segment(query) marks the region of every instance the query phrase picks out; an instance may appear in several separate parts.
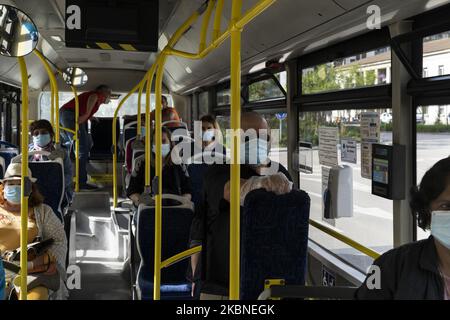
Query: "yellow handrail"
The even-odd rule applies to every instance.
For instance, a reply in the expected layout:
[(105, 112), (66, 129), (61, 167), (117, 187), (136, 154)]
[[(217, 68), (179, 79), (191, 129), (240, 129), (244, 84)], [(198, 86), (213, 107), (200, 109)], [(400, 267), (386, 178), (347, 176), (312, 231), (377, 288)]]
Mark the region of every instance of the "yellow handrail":
[(28, 242), (28, 203), (27, 186), (26, 182), (29, 178), (28, 173), (28, 124), (27, 126), (29, 104), (28, 103), (28, 75), (26, 63), (24, 57), (19, 57), (18, 60), (20, 67), (22, 86), (22, 97), (21, 116), (22, 120), (21, 137), (21, 151), (22, 155), (21, 166), (21, 222), (20, 245), (21, 249), (20, 262), (21, 271), (20, 276), (20, 300), (27, 300), (27, 290), (28, 260), (27, 250)]
[[(212, 36), (213, 41), (217, 40), (219, 38), (221, 29), (221, 21), (224, 4), (224, 0), (218, 0), (217, 3), (214, 21), (213, 30), (213, 38)], [(206, 48), (203, 48), (204, 49), (199, 51), (201, 52), (202, 51)]]
[(44, 56), (38, 50), (34, 50), (35, 55), (39, 58), (47, 72), (51, 86), (51, 121), (52, 125), (55, 129), (55, 142), (58, 144), (60, 140), (59, 119), (59, 93), (56, 78), (49, 64)]
[(171, 257), (165, 260), (161, 263), (161, 269), (169, 267), (169, 266), (174, 264), (191, 256), (194, 254), (201, 252), (202, 248), (202, 246), (196, 246), (178, 254)]
[(70, 128), (60, 127), (60, 130), (66, 131), (75, 135), (76, 131), (74, 130), (68, 129)]
[[(212, 43), (197, 54), (176, 50), (174, 47), (183, 34), (194, 24), (200, 15), (199, 11), (194, 12), (174, 34), (170, 39), (168, 43), (158, 56), (155, 62), (142, 80), (135, 88), (133, 92), (137, 90), (147, 78), (146, 117), (146, 187), (150, 185), (150, 172), (149, 168), (150, 160), (150, 117), (149, 113), (150, 95), (153, 79), (156, 73), (155, 94), (156, 98), (155, 123), (155, 144), (156, 174), (158, 185), (155, 195), (155, 235), (154, 296), (154, 300), (158, 300), (160, 296), (161, 252), (162, 201), (161, 197), (162, 179), (161, 134), (161, 104), (162, 82), (164, 66), (168, 56), (172, 55), (192, 59), (201, 59), (211, 52), (225, 41), (233, 33), (232, 68), (232, 85), (235, 98), (232, 104), (232, 128), (240, 129), (240, 99), (235, 96), (240, 97), (240, 50), (241, 30), (245, 25), (277, 0), (262, 0), (246, 12), (244, 16), (241, 16), (242, 0), (233, 0), (233, 21), (227, 30), (220, 37), (220, 18), (223, 7), (223, 0), (218, 0), (215, 17)], [(232, 204), (231, 214), (235, 227), (233, 233), (239, 232), (239, 220), (235, 221), (239, 215), (240, 207), (235, 199), (239, 197), (240, 183), (237, 165), (231, 169), (233, 183), (231, 184)], [(239, 274), (235, 272), (230, 277), (230, 299), (239, 299)], [(232, 246), (232, 259), (229, 263), (238, 262), (229, 269), (239, 270), (239, 237)], [(113, 138), (114, 144), (114, 205), (117, 205), (116, 175), (117, 159), (115, 134)], [(239, 158), (239, 136), (235, 134), (234, 145), (235, 157)], [(208, 24), (204, 22), (202, 26), (201, 37), (206, 36)], [(208, 9), (213, 5), (208, 2)], [(198, 46), (201, 50), (203, 45)], [(217, 0), (210, 0), (211, 3)]]
[[(141, 102), (143, 90), (144, 86), (146, 81), (142, 82), (141, 81), (141, 85), (139, 88), (138, 98), (138, 102), (137, 121), (137, 136), (140, 137), (141, 135), (141, 128), (142, 124), (141, 117)], [(146, 80), (145, 77), (144, 79)]]
[(229, 275), (230, 279), (229, 300), (239, 300), (240, 294), (240, 143), (241, 113), (241, 35), (242, 29), (237, 28), (236, 24), (241, 16), (242, 6), (242, 0), (233, 0), (232, 5), (231, 36), (231, 117), (231, 129), (233, 133), (232, 138), (231, 150), (232, 162), (230, 170), (230, 183), (231, 187), (230, 198), (230, 262)]
[(337, 239), (355, 249), (374, 259), (376, 259), (380, 257), (379, 253), (371, 249), (366, 247), (359, 243), (340, 233), (332, 229), (317, 221), (310, 219), (309, 222), (312, 226)]
[(120, 110), (124, 104), (129, 98), (132, 94), (138, 90), (141, 85), (143, 80), (135, 86), (120, 102), (114, 113), (112, 125), (112, 130), (113, 152), (113, 206), (116, 207), (118, 202), (118, 191), (117, 186), (118, 182), (117, 175), (117, 157), (118, 159), (117, 152), (117, 130), (116, 126), (118, 114)]
[(216, 2), (216, 0), (210, 0), (208, 3), (206, 11), (204, 15), (201, 30), (199, 46), (199, 52), (203, 51), (206, 47), (206, 39), (207, 35), (208, 27), (213, 9)]

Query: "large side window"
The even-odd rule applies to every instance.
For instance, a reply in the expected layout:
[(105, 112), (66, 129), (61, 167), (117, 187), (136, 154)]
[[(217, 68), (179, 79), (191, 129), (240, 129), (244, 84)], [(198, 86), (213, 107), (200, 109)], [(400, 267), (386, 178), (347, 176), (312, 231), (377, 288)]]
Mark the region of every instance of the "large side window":
[(391, 83), (391, 52), (390, 47), (384, 47), (379, 49), (363, 53), (302, 69), (302, 94), (315, 94), (325, 92), (335, 91), (382, 85)]
[[(367, 145), (364, 139), (366, 127), (363, 120), (369, 112), (373, 118), (379, 118), (379, 142), (388, 144), (392, 143), (392, 121), (391, 110), (380, 105), (380, 109), (368, 110), (360, 110), (350, 109), (300, 113), (299, 117), (300, 143), (300, 187), (311, 196), (311, 218), (317, 221), (327, 223), (341, 233), (362, 244), (380, 253), (387, 251), (393, 247), (393, 202), (376, 196), (372, 195), (370, 173), (367, 173)], [(351, 170), (353, 178), (352, 182), (353, 216), (334, 219), (325, 219), (323, 214), (325, 205), (327, 201), (326, 191), (328, 187), (327, 180), (329, 176), (328, 169), (334, 165), (322, 165), (324, 161), (348, 166)], [(310, 238), (317, 243), (353, 265), (364, 273), (371, 264), (372, 259), (353, 249), (341, 242), (314, 228), (310, 228)], [(338, 144), (334, 153), (329, 145), (320, 145), (320, 131), (326, 128), (332, 133)], [(339, 214), (347, 215), (346, 211)], [(347, 147), (346, 144), (353, 146)]]
[(450, 75), (450, 31), (430, 36), (423, 38), (423, 78)]
[[(95, 115), (97, 117), (113, 117), (114, 113), (118, 106), (121, 100), (126, 95), (122, 94), (119, 99), (114, 99), (108, 104), (103, 104)], [(40, 118), (50, 120), (51, 108), (51, 92), (43, 92), (40, 97)], [(126, 115), (136, 115), (138, 107), (138, 94), (133, 94), (124, 104), (119, 112), (119, 117)], [(60, 107), (67, 102), (73, 99), (73, 94), (68, 92), (59, 92), (59, 107)], [(144, 113), (145, 111), (145, 93), (141, 99), (141, 112)], [(155, 96), (153, 93), (151, 96), (151, 111), (155, 110)], [(171, 95), (165, 95), (168, 99), (169, 106), (173, 106), (173, 101)]]

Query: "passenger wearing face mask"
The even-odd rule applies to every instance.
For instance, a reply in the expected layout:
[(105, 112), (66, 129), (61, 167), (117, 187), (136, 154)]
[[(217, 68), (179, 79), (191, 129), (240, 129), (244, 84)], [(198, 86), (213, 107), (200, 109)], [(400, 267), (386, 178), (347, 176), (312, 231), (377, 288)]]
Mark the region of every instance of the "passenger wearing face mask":
[[(230, 165), (211, 165), (205, 175), (203, 187), (203, 197), (204, 201), (202, 207), (197, 209), (191, 228), (191, 246), (204, 245), (202, 255), (198, 254), (192, 256), (191, 263), (194, 285), (193, 295), (198, 296), (198, 281), (201, 277), (201, 293), (200, 298), (206, 300), (226, 299), (228, 295), (229, 269), (229, 235), (227, 226), (217, 224), (216, 219), (221, 214), (228, 214), (230, 207)], [(262, 116), (254, 112), (242, 113), (241, 122), (242, 133), (241, 138), (241, 205), (243, 206), (247, 194), (254, 190), (262, 189), (279, 194), (289, 193), (293, 188), (292, 180), (288, 172), (281, 164), (269, 160), (270, 144), (270, 135), (268, 123)], [(201, 271), (198, 270), (201, 264)]]
[(131, 139), (126, 142), (125, 150), (126, 160), (126, 165), (128, 173), (131, 174), (132, 170), (133, 152), (134, 147), (135, 149), (136, 143), (137, 143), (144, 147), (145, 143), (146, 127), (144, 126), (145, 124), (145, 114), (142, 114), (141, 117), (142, 124), (141, 127), (141, 132), (139, 133), (139, 137), (137, 136)]
[[(29, 275), (42, 273), (49, 274), (59, 274), (59, 286), (58, 283), (58, 277), (56, 285), (60, 289), (54, 292), (44, 286), (39, 286), (28, 291), (28, 300), (66, 299), (68, 294), (65, 284), (66, 275), (65, 268), (67, 249), (67, 241), (63, 225), (51, 208), (43, 203), (43, 198), (36, 186), (35, 181), (29, 169), (28, 175), (32, 183), (31, 192), (28, 201), (29, 208), (28, 225), (28, 242), (33, 243), (38, 236), (42, 240), (53, 239), (53, 243), (41, 256), (28, 256), (28, 271)], [(20, 247), (21, 220), (21, 163), (13, 163), (8, 166), (4, 179), (0, 181), (0, 251), (2, 255), (10, 251), (14, 251)]]
[(417, 217), (419, 226), (425, 230), (431, 229), (431, 235), (428, 239), (405, 245), (384, 254), (373, 263), (380, 268), (380, 288), (373, 288), (370, 274), (356, 294), (356, 299), (411, 300), (450, 300), (450, 158), (446, 158), (433, 166), (424, 176), (419, 187), (412, 190), (411, 195), (411, 207), (413, 214)]
[[(30, 135), (31, 133), (33, 143), (29, 145), (29, 151), (41, 151), (54, 152), (56, 148), (54, 140), (55, 135), (51, 124), (49, 121), (42, 119), (43, 120), (38, 120), (31, 123), (29, 129)], [(65, 194), (67, 203), (70, 203), (73, 197), (73, 170), (72, 165), (68, 151), (65, 146), (61, 146), (62, 153), (61, 154), (63, 157), (64, 177), (65, 183)], [(40, 161), (47, 160), (46, 157), (38, 154), (35, 154), (31, 160), (36, 161)]]
[(214, 115), (209, 114), (201, 117), (200, 120), (202, 124), (202, 150), (213, 150), (217, 144), (222, 144), (222, 136), (221, 132), (220, 127)]
[[(162, 194), (172, 194), (185, 197), (189, 200), (191, 200), (191, 184), (187, 172), (183, 166), (173, 164), (170, 153), (171, 153), (173, 146), (171, 139), (171, 134), (170, 130), (163, 126), (162, 131), (162, 160), (163, 164), (162, 177)], [(145, 160), (137, 163), (131, 177), (129, 185), (127, 189), (127, 195), (133, 202), (135, 206), (138, 206), (140, 202), (142, 193), (144, 192), (145, 184)], [(150, 173), (152, 180), (155, 175), (155, 147), (153, 144), (152, 151), (152, 155)], [(150, 141), (154, 141), (153, 137)]]

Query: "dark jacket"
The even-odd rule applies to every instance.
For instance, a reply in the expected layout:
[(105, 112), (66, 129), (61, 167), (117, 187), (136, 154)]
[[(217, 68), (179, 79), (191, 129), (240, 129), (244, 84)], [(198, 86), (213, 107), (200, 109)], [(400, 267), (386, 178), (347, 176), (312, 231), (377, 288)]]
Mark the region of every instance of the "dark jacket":
[(367, 279), (360, 288), (356, 291), (356, 298), (363, 300), (444, 300), (444, 283), (438, 268), (439, 263), (437, 251), (435, 245), (434, 238), (430, 237), (429, 239), (405, 245), (399, 248), (390, 251), (384, 254), (373, 263), (380, 268), (381, 276), (381, 289), (376, 289), (370, 290), (366, 284)]

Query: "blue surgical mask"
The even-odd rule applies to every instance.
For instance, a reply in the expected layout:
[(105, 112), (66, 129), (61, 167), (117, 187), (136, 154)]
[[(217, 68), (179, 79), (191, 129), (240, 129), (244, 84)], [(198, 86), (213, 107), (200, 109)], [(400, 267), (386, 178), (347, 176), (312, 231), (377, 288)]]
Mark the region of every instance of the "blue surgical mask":
[(20, 204), (21, 200), (21, 186), (19, 185), (6, 185), (4, 189), (4, 196), (6, 200), (12, 204)]
[(268, 158), (268, 141), (261, 139), (253, 140), (241, 144), (240, 157), (241, 164), (259, 165), (267, 162)]
[(36, 147), (43, 148), (47, 146), (51, 141), (51, 138), (50, 134), (46, 133), (47, 134), (40, 134), (36, 136), (33, 136), (33, 142)]
[(431, 235), (440, 243), (450, 250), (450, 211), (436, 211), (432, 212), (431, 223)]
[[(167, 157), (167, 155), (169, 155), (171, 151), (171, 147), (170, 144), (163, 144), (162, 143), (161, 148), (162, 157)], [(156, 153), (156, 147), (154, 144), (152, 148), (153, 153), (157, 154)]]
[(203, 134), (203, 141), (206, 142), (210, 142), (214, 140), (215, 134), (214, 130), (206, 130)]
[(146, 135), (146, 128), (145, 127), (141, 127), (141, 137), (145, 137)]

